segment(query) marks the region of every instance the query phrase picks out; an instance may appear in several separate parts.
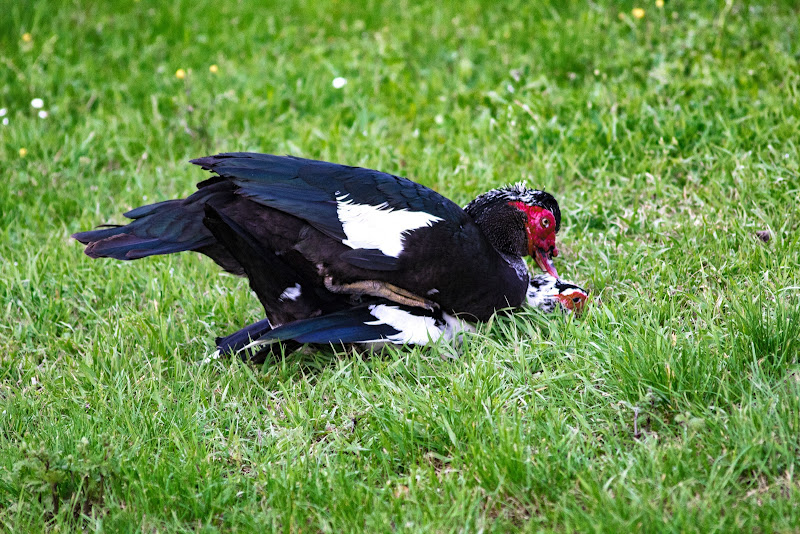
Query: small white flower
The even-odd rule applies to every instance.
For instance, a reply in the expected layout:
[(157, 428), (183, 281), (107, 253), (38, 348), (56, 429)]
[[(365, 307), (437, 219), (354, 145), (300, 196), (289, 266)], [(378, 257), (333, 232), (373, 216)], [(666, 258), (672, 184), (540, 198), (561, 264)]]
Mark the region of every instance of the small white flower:
[(509, 84), (507, 86), (507, 91), (510, 93), (514, 93), (515, 89), (514, 89), (513, 85)]
[(40, 110), (38, 113), (39, 118), (44, 119), (48, 117), (48, 112), (44, 110)]
[(44, 105), (44, 101), (40, 98), (34, 98), (31, 102), (31, 106), (36, 109), (41, 109)]
[(9, 120), (8, 117), (4, 117), (2, 120), (2, 124), (5, 126), (9, 124)]
[(444, 118), (442, 115), (438, 114), (439, 115), (436, 115), (434, 119), (435, 123), (440, 125), (444, 123)]
[(5, 108), (0, 108), (0, 117), (4, 117), (7, 113), (7, 109)]
[(332, 82), (332, 86), (336, 89), (340, 89), (346, 85), (348, 80), (342, 77), (336, 77)]

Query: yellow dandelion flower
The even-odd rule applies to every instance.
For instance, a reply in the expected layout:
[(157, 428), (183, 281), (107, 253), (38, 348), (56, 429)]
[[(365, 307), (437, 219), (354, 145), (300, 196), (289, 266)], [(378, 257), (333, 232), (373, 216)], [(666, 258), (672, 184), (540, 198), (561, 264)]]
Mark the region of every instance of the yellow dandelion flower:
[(632, 14), (634, 18), (639, 19), (643, 18), (645, 15), (645, 10), (641, 8), (633, 8), (632, 10)]
[(213, 74), (214, 74), (218, 73), (219, 69), (217, 65), (215, 64), (213, 64), (209, 66), (209, 71)]
[(32, 34), (27, 32), (22, 35), (22, 40), (25, 42), (31, 42), (32, 40)]
[(664, 0), (655, 0), (655, 6), (660, 9), (664, 7)]
[(175, 73), (176, 78), (183, 80), (186, 76), (186, 71), (183, 69), (178, 69)]
[(19, 149), (19, 156), (23, 158), (27, 156), (28, 151), (25, 147)]

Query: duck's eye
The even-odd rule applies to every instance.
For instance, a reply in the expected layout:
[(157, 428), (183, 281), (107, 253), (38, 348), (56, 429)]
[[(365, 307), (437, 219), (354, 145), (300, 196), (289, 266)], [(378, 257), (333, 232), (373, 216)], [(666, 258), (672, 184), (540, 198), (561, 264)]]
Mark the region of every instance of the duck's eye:
[(550, 220), (547, 218), (543, 218), (541, 222), (541, 224), (544, 228), (548, 228), (550, 225)]
[(573, 297), (572, 301), (576, 304), (580, 303), (582, 299), (580, 298), (582, 297)]

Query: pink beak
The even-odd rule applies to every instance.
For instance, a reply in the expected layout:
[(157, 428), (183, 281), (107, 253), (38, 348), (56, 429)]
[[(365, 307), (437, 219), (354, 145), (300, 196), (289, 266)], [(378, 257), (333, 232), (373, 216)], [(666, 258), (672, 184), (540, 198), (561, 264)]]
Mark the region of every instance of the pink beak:
[(538, 266), (544, 271), (548, 273), (555, 278), (559, 278), (558, 274), (551, 259), (550, 258), (547, 252), (541, 249), (536, 249), (534, 254), (532, 254), (534, 257)]

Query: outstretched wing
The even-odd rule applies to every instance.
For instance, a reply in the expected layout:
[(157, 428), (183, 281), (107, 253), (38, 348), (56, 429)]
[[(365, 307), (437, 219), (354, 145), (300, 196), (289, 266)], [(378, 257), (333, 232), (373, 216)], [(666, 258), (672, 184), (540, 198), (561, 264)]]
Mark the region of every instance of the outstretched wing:
[(192, 162), (233, 182), (238, 188), (238, 193), (258, 203), (303, 219), (322, 232), (353, 249), (371, 251), (366, 255), (353, 255), (353, 261), (364, 263), (374, 261), (387, 267), (403, 252), (404, 239), (410, 232), (436, 224), (461, 225), (471, 221), (464, 211), (456, 204), (432, 190), (407, 179), (373, 170), (287, 156), (278, 156), (253, 153), (227, 153), (192, 160)]

